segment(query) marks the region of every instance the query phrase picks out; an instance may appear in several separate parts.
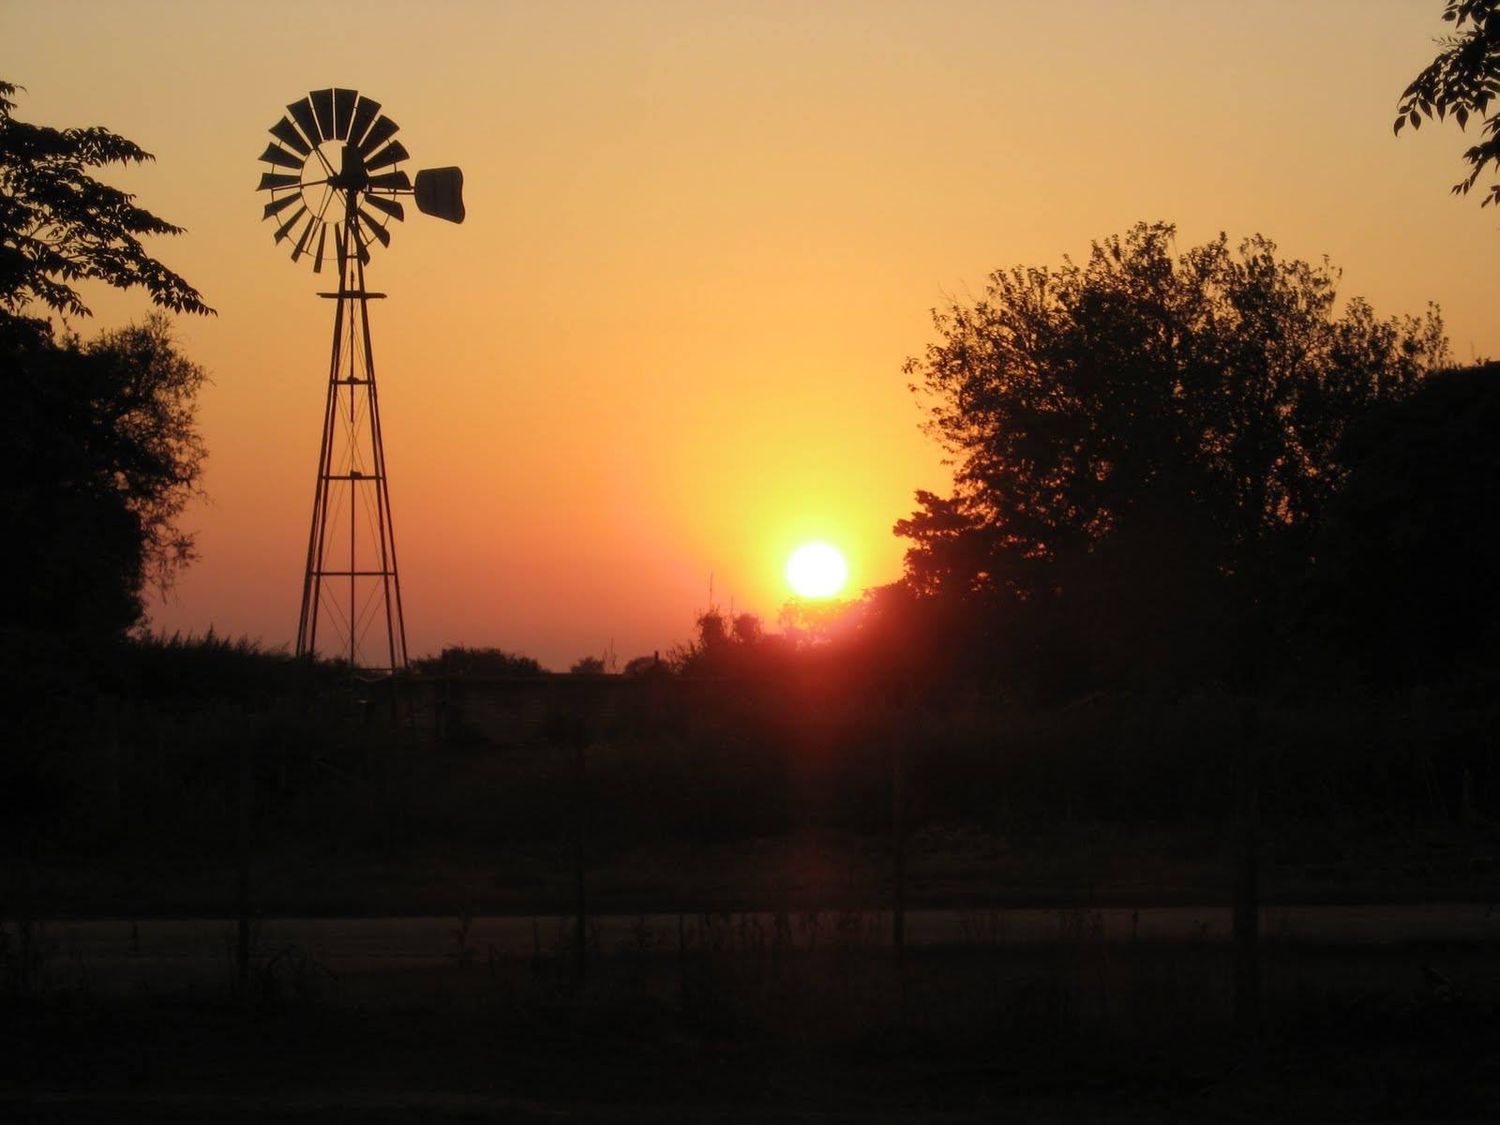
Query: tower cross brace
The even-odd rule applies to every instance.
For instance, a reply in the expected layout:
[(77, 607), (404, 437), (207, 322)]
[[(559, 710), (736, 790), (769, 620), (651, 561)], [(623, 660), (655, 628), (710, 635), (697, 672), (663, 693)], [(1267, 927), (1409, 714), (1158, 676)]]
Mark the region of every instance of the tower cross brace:
[[(348, 219), (338, 231), (339, 289), (319, 296), (336, 301), (328, 383), (296, 647), (297, 656), (318, 655), (321, 630), (325, 639), (322, 654), (346, 659), (351, 668), (391, 672), (406, 668), (407, 654), (399, 576), (369, 320), (368, 302), (385, 296), (365, 290), (364, 249), (357, 242), (354, 195), (350, 193)], [(331, 631), (335, 645), (325, 643)]]

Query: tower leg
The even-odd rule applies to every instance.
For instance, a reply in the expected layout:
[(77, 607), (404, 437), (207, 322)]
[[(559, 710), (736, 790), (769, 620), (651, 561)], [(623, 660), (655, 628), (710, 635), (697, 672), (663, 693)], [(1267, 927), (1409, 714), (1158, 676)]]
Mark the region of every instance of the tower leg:
[(341, 264), (339, 291), (321, 295), (336, 300), (331, 359), (297, 638), (298, 656), (318, 657), (320, 633), (336, 643), (325, 645), (321, 655), (346, 659), (352, 670), (393, 672), (405, 668), (407, 659), (403, 616), (367, 302), (382, 295), (365, 291), (363, 264), (353, 240), (345, 242), (350, 225), (338, 232)]

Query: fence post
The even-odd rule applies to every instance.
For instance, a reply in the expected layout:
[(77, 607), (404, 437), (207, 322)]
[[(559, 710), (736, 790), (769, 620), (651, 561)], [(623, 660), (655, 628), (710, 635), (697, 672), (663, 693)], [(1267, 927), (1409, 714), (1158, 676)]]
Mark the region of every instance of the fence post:
[(898, 970), (904, 963), (905, 929), (906, 831), (904, 799), (905, 737), (899, 732), (891, 741), (891, 822), (893, 861), (892, 942)]
[(236, 937), (236, 979), (242, 998), (248, 997), (250, 970), (250, 892), (251, 830), (253, 802), (253, 746), (241, 723), (235, 723), (232, 729), (239, 728), (238, 774)]
[(1234, 1011), (1235, 1026), (1242, 1035), (1255, 1038), (1260, 1031), (1261, 1002), (1259, 847), (1259, 790), (1260, 726), (1258, 710), (1253, 702), (1245, 705), (1242, 718), (1235, 786), (1234, 902), (1233, 909)]
[(588, 913), (586, 887), (586, 830), (587, 812), (586, 739), (583, 729), (573, 731), (575, 746), (575, 835), (574, 844), (576, 909), (574, 943), (574, 963), (576, 984), (582, 985), (587, 970), (587, 919)]

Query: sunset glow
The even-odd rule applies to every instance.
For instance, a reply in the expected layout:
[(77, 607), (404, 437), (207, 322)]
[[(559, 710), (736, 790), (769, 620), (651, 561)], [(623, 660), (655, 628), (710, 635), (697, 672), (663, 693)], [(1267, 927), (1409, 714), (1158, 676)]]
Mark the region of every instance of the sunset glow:
[(1500, 1040), (1493, 856), (1500, 853), (1494, 682), (1500, 667), (1500, 550), (1478, 534), (1500, 502), (1500, 165), (1500, 0), (299, 0), (0, 0), (0, 524), (8, 536), (0, 763), (0, 947), (16, 911), (15, 1004), (0, 1003), (0, 1104), (127, 1120), (189, 1104), (205, 1119), (433, 1118), (655, 1120), (1255, 1118), (1283, 1105), (1459, 1122), (1493, 1114)]
[[(157, 157), (107, 177), (189, 233), (147, 246), (200, 290), (219, 316), (176, 323), (183, 349), (212, 375), (200, 401), (207, 497), (184, 516), (199, 559), (149, 611), (155, 628), (249, 636), (289, 647), (296, 635), (334, 310), (317, 296), (328, 278), (289, 261), (255, 190), (268, 131), (291, 99), (330, 85), (368, 91), (399, 122), (411, 169), (461, 165), (468, 216), (460, 227), (413, 212), (371, 262), (369, 286), (389, 296), (370, 311), (407, 627), (413, 656), (450, 644), (499, 645), (560, 669), (614, 641), (623, 659), (671, 648), (689, 632), (712, 573), (717, 592), (771, 622), (787, 595), (786, 557), (802, 542), (837, 540), (863, 589), (899, 579), (906, 545), (890, 533), (922, 489), (946, 495), (952, 480), (901, 369), (932, 340), (930, 309), (982, 287), (989, 271), (1086, 255), (1090, 241), (1146, 219), (1177, 222), (1182, 246), (1265, 231), (1289, 255), (1340, 266), (1341, 289), (1390, 314), (1441, 304), (1458, 360), (1500, 352), (1500, 323), (1491, 315), (1500, 257), (1474, 251), (1497, 237), (1493, 213), (1447, 197), (1466, 138), (1435, 128), (1393, 138), (1387, 110), (1431, 53), (1431, 6), (1406, 0), (1220, 4), (1086, 2), (1076, 6), (983, 3), (766, 5), (450, 4), (438, 20), (386, 0), (350, 7), (304, 4), (289, 38), (254, 5), (10, 3), (0, 17), (27, 121), (112, 127)], [(84, 293), (97, 316), (72, 325), (86, 336), (145, 316), (145, 300), (100, 286)]]
[(788, 559), (785, 572), (788, 584), (797, 595), (806, 598), (824, 598), (834, 596), (843, 590), (848, 576), (847, 562), (841, 552), (826, 543), (816, 542), (800, 546)]

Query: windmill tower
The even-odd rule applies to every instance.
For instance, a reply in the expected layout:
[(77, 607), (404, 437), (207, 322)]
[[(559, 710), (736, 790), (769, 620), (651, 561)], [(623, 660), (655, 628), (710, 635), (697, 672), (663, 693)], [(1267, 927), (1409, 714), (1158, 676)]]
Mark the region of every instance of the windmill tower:
[(458, 224), (464, 220), (461, 170), (453, 167), (417, 171), (414, 184), (398, 166), (410, 156), (395, 135), (399, 128), (374, 101), (349, 88), (317, 89), (294, 103), (269, 131), (275, 139), (259, 158), (272, 166), (262, 175), (257, 189), (271, 193), (262, 218), (276, 221), (275, 242), (289, 244), (293, 261), (309, 259), (316, 274), (329, 262), (337, 271), (336, 289), (318, 295), (335, 302), (328, 382), (296, 648), (298, 656), (319, 654), (345, 658), (352, 668), (391, 672), (405, 668), (407, 656), (399, 577), (369, 319), (369, 302), (386, 296), (366, 289), (365, 271), (373, 244), (390, 245), (390, 223), (405, 220), (403, 198), (412, 197), (420, 211)]

